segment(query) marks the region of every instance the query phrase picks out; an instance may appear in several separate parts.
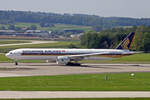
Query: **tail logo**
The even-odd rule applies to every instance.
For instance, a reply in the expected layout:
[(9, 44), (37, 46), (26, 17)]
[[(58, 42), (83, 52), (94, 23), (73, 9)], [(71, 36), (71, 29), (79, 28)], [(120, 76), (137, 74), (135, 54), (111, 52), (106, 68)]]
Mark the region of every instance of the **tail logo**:
[(116, 48), (117, 49), (130, 49), (132, 43), (135, 35), (135, 32), (133, 32), (129, 34), (128, 35)]
[(129, 41), (128, 37), (122, 45), (124, 49), (128, 49), (129, 47), (130, 39)]

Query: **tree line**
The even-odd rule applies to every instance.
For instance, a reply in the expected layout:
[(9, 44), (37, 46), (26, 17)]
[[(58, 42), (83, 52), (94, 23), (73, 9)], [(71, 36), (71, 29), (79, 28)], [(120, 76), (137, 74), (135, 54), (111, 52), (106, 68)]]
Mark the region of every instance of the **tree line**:
[(82, 42), (80, 42), (83, 47), (88, 48), (116, 48), (117, 45), (131, 32), (136, 32), (136, 35), (132, 45), (131, 50), (137, 51), (141, 51), (150, 52), (150, 27), (142, 26), (140, 26), (138, 27), (135, 26), (131, 28), (125, 28), (127, 29), (121, 28), (115, 28), (108, 30), (104, 30), (100, 32), (90, 31), (81, 36), (80, 41)]
[(11, 24), (19, 22), (28, 23), (39, 23), (43, 26), (47, 26), (59, 23), (64, 24), (82, 25), (89, 26), (93, 26), (93, 27), (96, 31), (100, 31), (104, 29), (110, 29), (115, 27), (126, 26), (134, 26), (132, 25), (139, 26), (141, 25), (150, 26), (150, 19), (148, 18), (132, 18), (114, 17), (102, 17), (94, 15), (78, 14), (63, 14), (49, 13), (39, 12), (21, 11), (5, 11), (1, 10), (0, 13), (0, 24)]

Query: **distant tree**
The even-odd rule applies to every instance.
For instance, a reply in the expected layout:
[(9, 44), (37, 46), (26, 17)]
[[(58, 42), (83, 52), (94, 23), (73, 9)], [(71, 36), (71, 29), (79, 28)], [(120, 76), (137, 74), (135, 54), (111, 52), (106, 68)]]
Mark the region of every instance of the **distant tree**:
[(54, 27), (54, 24), (41, 22), (40, 25), (42, 27)]
[(36, 25), (32, 25), (28, 28), (31, 30), (36, 30), (37, 28), (37, 26)]
[(21, 31), (23, 30), (19, 27), (15, 27), (15, 30), (17, 31)]
[(146, 52), (150, 52), (150, 33), (146, 32), (148, 33), (145, 33), (144, 40), (144, 51)]
[(72, 44), (69, 44), (68, 48), (77, 48), (76, 45), (75, 45), (71, 43)]
[[(3, 24), (13, 24), (18, 22), (29, 23), (46, 23), (44, 26), (46, 25), (46, 26), (50, 24), (47, 24), (48, 23), (58, 24), (56, 23), (66, 24), (81, 25), (88, 26), (94, 26), (98, 25), (99, 26), (104, 26), (101, 28), (106, 29), (110, 29), (115, 27), (126, 26), (139, 26), (141, 25), (150, 26), (150, 18), (144, 18), (138, 19), (134, 18), (130, 18), (112, 17), (100, 17), (95, 15), (77, 14), (64, 14), (46, 13), (37, 12), (23, 11), (4, 11), (0, 10), (0, 23)], [(99, 32), (99, 29), (98, 30)]]
[(7, 28), (5, 26), (1, 26), (0, 29), (1, 30), (5, 30)]
[(15, 25), (9, 25), (8, 29), (11, 30), (15, 30)]
[(100, 48), (101, 47), (101, 43), (100, 39), (101, 41), (100, 37), (101, 38), (99, 34), (99, 33), (92, 31), (90, 31), (88, 32), (83, 35), (82, 34), (80, 41), (81, 39), (81, 45), (87, 48)]
[(41, 22), (40, 25), (41, 27), (45, 27), (45, 23), (43, 22)]

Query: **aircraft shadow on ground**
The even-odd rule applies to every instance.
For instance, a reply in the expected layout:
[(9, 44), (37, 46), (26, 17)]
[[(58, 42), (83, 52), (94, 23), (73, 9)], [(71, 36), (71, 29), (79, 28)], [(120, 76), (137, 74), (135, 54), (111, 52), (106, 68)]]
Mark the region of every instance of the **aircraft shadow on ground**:
[(72, 66), (68, 66), (62, 65), (60, 66), (70, 67), (74, 67), (87, 68), (91, 68), (104, 69), (122, 69), (120, 68), (108, 67), (97, 65), (82, 65), (82, 64), (79, 66), (74, 65)]
[(34, 67), (38, 66), (39, 68), (39, 66), (43, 67), (43, 66), (56, 67), (56, 66), (59, 67), (76, 67), (80, 68), (78, 67), (83, 68), (95, 68), (102, 69), (100, 68), (107, 69), (120, 69), (122, 68), (117, 68), (114, 66), (110, 67), (110, 65), (108, 68), (108, 64), (106, 67), (102, 65), (103, 66), (99, 65), (81, 65), (83, 64), (79, 65), (65, 65), (51, 64), (41, 64), (43, 65), (39, 64), (41, 65), (37, 64), (32, 64), (27, 66), (36, 66)]

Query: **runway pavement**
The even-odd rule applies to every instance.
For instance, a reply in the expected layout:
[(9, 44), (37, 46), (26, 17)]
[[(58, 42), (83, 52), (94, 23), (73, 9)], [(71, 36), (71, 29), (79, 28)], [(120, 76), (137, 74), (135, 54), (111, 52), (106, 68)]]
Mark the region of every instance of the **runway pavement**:
[(100, 91), (102, 92), (96, 91), (91, 91), (93, 92), (89, 91), (0, 91), (0, 98), (3, 99), (8, 99), (12, 98), (16, 99), (29, 98), (27, 99), (32, 98), (150, 98), (150, 92), (136, 91), (138, 92), (132, 91), (124, 91), (126, 92), (120, 91), (114, 91), (108, 92)]
[(81, 66), (64, 66), (58, 65), (54, 63), (19, 63), (18, 67), (17, 65), (16, 67), (13, 63), (0, 63), (0, 77), (7, 77), (24, 76), (31, 76), (48, 75), (61, 75), (72, 74), (76, 74), (99, 73), (104, 73), (127, 72), (150, 72), (150, 64), (84, 64)]

